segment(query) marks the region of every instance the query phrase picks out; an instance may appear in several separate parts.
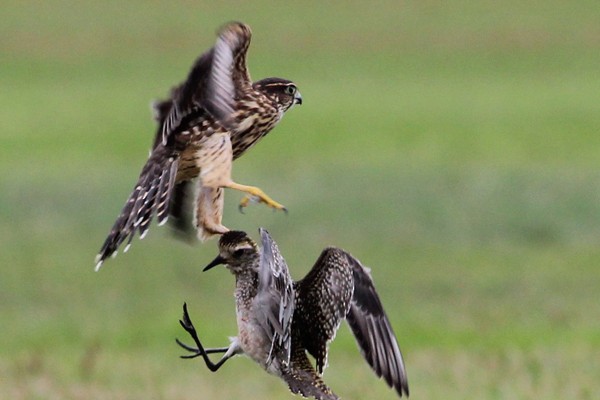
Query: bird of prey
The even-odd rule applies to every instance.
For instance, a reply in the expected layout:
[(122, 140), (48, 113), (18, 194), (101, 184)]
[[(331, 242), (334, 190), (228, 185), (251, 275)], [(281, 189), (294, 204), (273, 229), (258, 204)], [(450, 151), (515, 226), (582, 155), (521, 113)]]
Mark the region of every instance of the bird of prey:
[[(191, 353), (181, 358), (202, 357), (210, 370), (214, 372), (234, 355), (245, 354), (263, 367), (266, 371), (283, 379), (293, 393), (322, 400), (339, 399), (321, 379), (327, 363), (329, 343), (333, 340), (342, 320), (346, 319), (356, 339), (362, 354), (378, 377), (383, 377), (388, 385), (401, 397), (409, 394), (407, 376), (398, 343), (375, 288), (368, 269), (350, 254), (339, 248), (329, 247), (323, 251), (310, 272), (300, 281), (292, 281), (288, 268), (276, 244), (265, 229), (260, 229), (262, 249), (242, 231), (226, 232), (219, 240), (219, 254), (204, 270), (223, 263), (236, 277), (235, 295), (237, 314), (238, 334), (228, 347), (204, 349), (185, 305), (181, 325), (190, 334), (196, 345), (192, 347), (177, 340), (178, 344)], [(225, 353), (217, 363), (213, 363), (209, 357), (210, 353)], [(316, 359), (316, 368), (310, 363), (307, 353)]]
[(186, 229), (192, 226), (201, 240), (229, 231), (221, 222), (223, 209), (223, 188), (229, 188), (246, 192), (240, 204), (240, 210), (252, 201), (259, 201), (275, 209), (285, 210), (284, 206), (273, 200), (259, 188), (235, 183), (231, 177), (232, 161), (239, 157), (270, 131), (293, 105), (302, 103), (302, 98), (293, 81), (279, 78), (267, 78), (252, 83), (246, 64), (246, 56), (251, 38), (250, 26), (234, 21), (221, 28), (215, 45), (196, 60), (184, 82), (172, 89), (170, 98), (155, 105), (155, 117), (158, 123), (158, 129), (151, 152), (134, 188), (96, 258), (96, 271), (106, 258), (115, 254), (122, 243), (127, 240), (127, 249), (136, 233), (144, 237), (154, 216), (161, 225), (170, 214), (175, 220), (176, 228)]

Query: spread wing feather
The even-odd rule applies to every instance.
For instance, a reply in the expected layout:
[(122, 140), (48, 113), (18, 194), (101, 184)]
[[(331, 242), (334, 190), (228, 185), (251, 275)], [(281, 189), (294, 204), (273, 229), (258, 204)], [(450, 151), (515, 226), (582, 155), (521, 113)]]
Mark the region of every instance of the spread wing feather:
[(354, 284), (354, 292), (350, 309), (346, 318), (353, 332), (363, 356), (378, 376), (383, 377), (388, 385), (396, 390), (400, 396), (409, 394), (408, 382), (402, 355), (395, 335), (375, 288), (368, 269), (363, 266), (356, 258), (349, 254), (345, 253), (353, 274)]
[(179, 160), (177, 156), (170, 153), (164, 146), (159, 146), (152, 154), (146, 163), (134, 188), (96, 258), (96, 271), (100, 268), (104, 260), (115, 253), (122, 243), (128, 239), (128, 246), (137, 232), (143, 237), (147, 231), (151, 220), (154, 214), (159, 223), (164, 223), (168, 216), (166, 205), (168, 204), (174, 183)]
[(205, 110), (216, 120), (227, 129), (231, 131), (235, 129), (234, 121), (232, 117), (234, 111), (235, 99), (251, 86), (250, 79), (246, 64), (246, 55), (251, 39), (251, 32), (248, 26), (238, 22), (227, 24), (220, 29), (217, 41), (214, 47), (197, 59), (192, 68), (186, 81), (172, 91), (172, 105), (164, 118), (161, 131), (163, 144), (167, 144), (173, 133), (178, 131), (187, 116), (196, 114)]
[(300, 324), (302, 343), (306, 349), (316, 360), (317, 371), (322, 374), (327, 365), (327, 360), (329, 343), (334, 339), (341, 322), (345, 317), (349, 308), (353, 290), (352, 273), (348, 266), (343, 251), (331, 247), (324, 250), (304, 279), (296, 283), (297, 295), (297, 310), (294, 322)]
[[(235, 129), (233, 114), (235, 100), (247, 87), (251, 85), (246, 67), (246, 54), (251, 38), (250, 27), (240, 23), (229, 23), (221, 29), (215, 46), (196, 60), (186, 80), (181, 84), (172, 89), (169, 99), (154, 103), (155, 118), (159, 125), (150, 156), (144, 167), (134, 188), (96, 258), (96, 271), (108, 256), (115, 254), (120, 245), (127, 239), (128, 246), (137, 232), (142, 238), (146, 233), (155, 214), (159, 223), (164, 223), (170, 211), (176, 215), (184, 215), (184, 210), (169, 210), (179, 162), (179, 153), (187, 140), (181, 133), (201, 124), (209, 115), (227, 129)], [(175, 200), (175, 207), (185, 204)]]
[(280, 252), (277, 245), (266, 230), (261, 228), (260, 230), (262, 246), (259, 268), (259, 282), (257, 295), (254, 300), (256, 309), (261, 314), (258, 320), (262, 322), (262, 327), (271, 340), (271, 348), (268, 363), (275, 358), (288, 363), (290, 358), (291, 344), (291, 329), (295, 297), (292, 280), (287, 265)]

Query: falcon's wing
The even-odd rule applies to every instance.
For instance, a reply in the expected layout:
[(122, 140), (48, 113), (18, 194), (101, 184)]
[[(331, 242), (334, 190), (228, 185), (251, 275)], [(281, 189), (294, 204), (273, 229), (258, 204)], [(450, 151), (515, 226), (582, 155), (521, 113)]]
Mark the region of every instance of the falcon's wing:
[[(196, 60), (186, 81), (171, 89), (170, 98), (152, 103), (155, 121), (159, 124), (152, 149), (173, 140), (178, 132), (188, 130), (195, 126), (201, 125), (203, 120), (210, 114), (224, 126), (233, 130), (232, 119), (234, 100), (251, 87), (250, 77), (246, 68), (246, 54), (251, 38), (251, 32), (249, 27), (240, 23), (230, 23), (221, 28), (215, 46)], [(179, 237), (192, 242), (196, 237), (197, 229), (203, 227), (194, 223), (194, 201), (197, 195), (196, 183), (192, 181), (184, 181), (176, 184), (168, 207), (173, 229)], [(202, 238), (208, 237), (213, 233), (208, 231), (200, 234)], [(216, 195), (220, 195), (221, 189), (218, 189)], [(214, 225), (219, 225), (221, 221), (216, 221)], [(221, 215), (220, 211), (215, 215)]]
[(218, 38), (214, 47), (197, 59), (190, 72), (186, 81), (172, 91), (171, 99), (172, 104), (162, 121), (160, 132), (162, 143), (166, 145), (173, 134), (186, 128), (188, 118), (196, 119), (207, 111), (228, 130), (234, 129), (232, 114), (234, 113), (235, 99), (251, 86), (250, 79), (246, 65), (246, 54), (251, 38), (251, 32), (248, 26), (237, 21), (226, 25), (220, 29)]
[(248, 25), (237, 22), (226, 24), (220, 29), (218, 38), (214, 48), (211, 74), (208, 84), (207, 102), (206, 106), (210, 113), (229, 130), (234, 129), (232, 117), (235, 99), (239, 99), (243, 94), (251, 89), (251, 82), (246, 63), (246, 56), (251, 38), (251, 31)]
[(104, 260), (110, 256), (116, 254), (118, 248), (124, 241), (128, 240), (126, 251), (137, 231), (143, 239), (155, 214), (159, 224), (164, 223), (168, 216), (168, 206), (175, 181), (179, 160), (178, 156), (162, 145), (154, 150), (145, 165), (132, 192), (98, 254), (96, 258), (96, 271), (100, 268)]
[(167, 99), (154, 101), (151, 105), (154, 120), (157, 122), (158, 126), (157, 130), (152, 147), (152, 151), (159, 145), (163, 143), (163, 128), (167, 117), (170, 113), (174, 103), (174, 99), (177, 93), (181, 86), (177, 87), (172, 87), (170, 95)]
[(346, 318), (355, 336), (363, 356), (378, 376), (383, 377), (388, 385), (396, 390), (401, 397), (404, 393), (408, 397), (409, 391), (407, 377), (403, 360), (396, 337), (376, 291), (368, 269), (363, 266), (358, 260), (351, 255), (344, 252), (347, 260), (352, 269), (354, 281), (354, 292), (350, 309)]
[(348, 312), (353, 290), (353, 279), (352, 272), (344, 252), (336, 248), (326, 248), (322, 253), (306, 277), (296, 284), (297, 308), (295, 315), (295, 323), (301, 324), (300, 329), (303, 344), (306, 349), (316, 360), (317, 371), (322, 374), (327, 364), (328, 346), (335, 336), (341, 322)]
[(290, 358), (291, 344), (291, 327), (294, 310), (294, 295), (293, 282), (289, 273), (288, 267), (279, 250), (277, 245), (265, 229), (261, 228), (259, 230), (261, 236), (262, 248), (259, 267), (259, 279), (258, 292), (254, 301), (255, 308), (260, 315), (260, 320), (263, 324), (263, 328), (271, 340), (271, 348), (269, 356), (269, 362), (276, 357), (288, 362)]
[[(143, 237), (154, 215), (156, 215), (159, 222), (164, 222), (169, 212), (175, 215), (184, 214), (181, 196), (173, 196), (176, 175), (179, 164), (179, 154), (188, 137), (179, 134), (196, 126), (201, 126), (209, 115), (227, 129), (233, 129), (235, 99), (250, 86), (248, 74), (246, 70), (246, 53), (250, 42), (251, 34), (249, 27), (240, 23), (230, 23), (221, 29), (215, 46), (196, 60), (185, 82), (172, 89), (169, 99), (154, 104), (155, 118), (159, 125), (150, 156), (144, 167), (132, 192), (111, 230), (96, 259), (98, 269), (106, 258), (115, 253), (124, 240), (130, 241), (137, 232)], [(178, 187), (177, 193), (182, 193), (188, 188), (186, 184)]]

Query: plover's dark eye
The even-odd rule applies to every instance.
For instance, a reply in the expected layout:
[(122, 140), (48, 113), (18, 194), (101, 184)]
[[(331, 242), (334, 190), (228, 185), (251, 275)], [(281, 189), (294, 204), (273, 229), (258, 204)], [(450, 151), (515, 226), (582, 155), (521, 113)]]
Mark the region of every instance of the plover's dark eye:
[(244, 254), (245, 250), (246, 249), (238, 249), (234, 251), (233, 254), (234, 257), (237, 258), (241, 257)]
[(233, 252), (233, 256), (236, 258), (238, 258), (242, 256), (243, 253), (244, 255), (244, 251), (243, 249), (239, 249)]

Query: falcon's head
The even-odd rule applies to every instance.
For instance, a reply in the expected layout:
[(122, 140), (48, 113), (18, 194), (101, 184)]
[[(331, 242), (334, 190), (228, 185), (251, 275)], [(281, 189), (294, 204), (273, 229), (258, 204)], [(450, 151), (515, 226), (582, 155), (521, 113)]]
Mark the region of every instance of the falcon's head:
[(257, 245), (245, 232), (239, 231), (229, 231), (222, 235), (219, 241), (219, 255), (209, 264), (203, 269), (205, 271), (218, 265), (225, 264), (230, 271), (235, 274), (242, 272), (246, 268), (258, 267), (259, 253)]
[(295, 84), (291, 81), (279, 78), (267, 78), (253, 83), (253, 88), (258, 91), (261, 92), (281, 108), (281, 111), (285, 112), (286, 111), (296, 104), (302, 104), (302, 97)]

